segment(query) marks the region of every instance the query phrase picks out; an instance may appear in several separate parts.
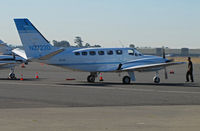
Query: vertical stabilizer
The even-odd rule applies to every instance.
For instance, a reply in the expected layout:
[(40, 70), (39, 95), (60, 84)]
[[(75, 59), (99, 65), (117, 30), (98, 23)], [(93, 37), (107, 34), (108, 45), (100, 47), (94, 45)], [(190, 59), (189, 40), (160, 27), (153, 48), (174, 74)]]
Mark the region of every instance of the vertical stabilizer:
[(28, 58), (29, 59), (35, 58), (39, 58), (48, 54), (56, 50), (53, 47), (47, 40), (35, 27), (28, 19), (24, 18), (22, 19), (14, 19), (19, 35), (25, 51)]

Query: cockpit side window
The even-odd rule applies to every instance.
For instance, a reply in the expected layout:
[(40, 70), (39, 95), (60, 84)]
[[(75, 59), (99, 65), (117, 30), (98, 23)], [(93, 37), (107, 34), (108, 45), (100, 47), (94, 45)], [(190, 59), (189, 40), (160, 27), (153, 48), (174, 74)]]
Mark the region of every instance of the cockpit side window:
[(130, 55), (134, 55), (134, 50), (130, 49), (128, 51), (129, 56)]

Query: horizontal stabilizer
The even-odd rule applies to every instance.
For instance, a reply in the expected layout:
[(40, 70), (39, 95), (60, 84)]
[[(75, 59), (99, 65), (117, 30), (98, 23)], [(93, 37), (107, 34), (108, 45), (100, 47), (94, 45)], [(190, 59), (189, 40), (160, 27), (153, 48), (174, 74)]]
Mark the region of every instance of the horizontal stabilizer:
[(12, 52), (18, 55), (26, 60), (28, 59), (26, 55), (25, 51), (18, 48), (14, 49), (13, 48)]
[(61, 48), (63, 49), (60, 49), (51, 53), (48, 54), (39, 58), (39, 60), (46, 60), (64, 51), (66, 49)]

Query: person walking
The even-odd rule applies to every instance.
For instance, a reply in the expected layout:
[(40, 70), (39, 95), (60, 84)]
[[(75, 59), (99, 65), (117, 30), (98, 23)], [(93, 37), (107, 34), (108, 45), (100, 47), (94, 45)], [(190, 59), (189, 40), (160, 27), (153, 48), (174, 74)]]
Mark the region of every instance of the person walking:
[(188, 69), (186, 75), (186, 82), (189, 82), (189, 75), (192, 83), (193, 81), (194, 83), (193, 74), (193, 64), (191, 60), (191, 57), (188, 57)]

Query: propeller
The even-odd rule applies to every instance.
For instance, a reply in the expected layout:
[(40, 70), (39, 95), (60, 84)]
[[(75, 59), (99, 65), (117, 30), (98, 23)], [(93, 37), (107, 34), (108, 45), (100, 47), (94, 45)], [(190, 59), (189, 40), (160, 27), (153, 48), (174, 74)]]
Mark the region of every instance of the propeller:
[(166, 67), (164, 69), (165, 79), (168, 79), (168, 75)]
[[(162, 48), (162, 53), (163, 59), (166, 59), (166, 56), (164, 46)], [(168, 75), (166, 67), (164, 67), (165, 80), (166, 79), (168, 79)], [(166, 63), (169, 62), (171, 62), (167, 60)]]
[(164, 60), (166, 57), (164, 46), (162, 48), (162, 54)]

